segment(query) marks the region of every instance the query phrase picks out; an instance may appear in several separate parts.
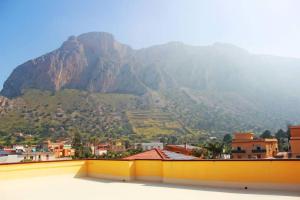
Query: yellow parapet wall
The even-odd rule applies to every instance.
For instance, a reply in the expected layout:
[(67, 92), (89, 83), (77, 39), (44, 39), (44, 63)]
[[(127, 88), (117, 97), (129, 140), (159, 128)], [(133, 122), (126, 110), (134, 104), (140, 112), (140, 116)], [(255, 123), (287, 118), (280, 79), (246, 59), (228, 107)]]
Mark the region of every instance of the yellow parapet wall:
[(163, 179), (163, 170), (162, 165), (163, 167), (163, 161), (159, 160), (136, 160), (135, 163), (135, 178), (136, 180), (153, 181), (162, 181)]
[(264, 188), (277, 189), (300, 190), (300, 161), (278, 161), (266, 160), (260, 161), (193, 161), (189, 162), (183, 161), (165, 161), (163, 164), (163, 182), (170, 183), (175, 183), (199, 185), (204, 185), (225, 187), (250, 188)]
[(118, 180), (130, 180), (134, 179), (135, 175), (134, 174), (134, 161), (118, 160), (87, 160), (86, 162), (87, 168), (87, 176), (96, 178), (100, 178)]
[(300, 160), (272, 160), (242, 161), (216, 161), (212, 160), (194, 161), (172, 161), (150, 160), (83, 160), (79, 161), (67, 161), (49, 162), (0, 165), (0, 181), (15, 178), (25, 178), (50, 175), (69, 175), (73, 177), (79, 177), (86, 176), (91, 177), (117, 180), (122, 181), (140, 180), (147, 181), (157, 181), (167, 183), (185, 184), (194, 185), (202, 185), (226, 187), (245, 188), (263, 188), (300, 191)]
[(8, 164), (0, 165), (0, 181), (3, 180), (21, 178), (27, 178), (40, 176), (59, 175), (69, 175), (73, 177), (77, 177), (86, 176), (87, 172), (86, 167), (86, 161), (82, 160), (84, 161), (68, 161), (48, 162), (32, 163), (12, 164)]

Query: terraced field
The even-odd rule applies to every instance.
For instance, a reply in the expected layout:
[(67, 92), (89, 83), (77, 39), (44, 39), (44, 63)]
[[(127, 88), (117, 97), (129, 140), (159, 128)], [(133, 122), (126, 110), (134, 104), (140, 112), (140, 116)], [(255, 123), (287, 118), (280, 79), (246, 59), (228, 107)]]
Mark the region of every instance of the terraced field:
[(142, 110), (128, 111), (127, 114), (129, 121), (133, 128), (133, 131), (137, 134), (142, 135), (148, 138), (154, 137), (160, 135), (164, 135), (180, 133), (184, 132), (184, 129), (180, 123), (180, 122), (175, 119), (172, 118), (171, 114), (168, 113), (158, 109), (154, 109), (156, 110)]

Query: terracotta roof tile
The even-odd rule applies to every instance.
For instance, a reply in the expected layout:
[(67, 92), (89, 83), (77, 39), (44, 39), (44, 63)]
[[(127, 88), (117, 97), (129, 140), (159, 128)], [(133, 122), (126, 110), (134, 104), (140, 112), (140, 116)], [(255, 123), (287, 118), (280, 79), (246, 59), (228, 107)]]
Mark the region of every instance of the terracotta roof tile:
[(159, 160), (157, 159), (162, 160), (163, 158), (163, 156), (159, 153), (157, 149), (154, 149), (144, 152), (134, 155), (124, 158), (125, 159), (133, 160), (140, 159), (148, 159)]
[(134, 155), (125, 158), (123, 159), (130, 160), (137, 160), (141, 159), (154, 160), (170, 160), (174, 159), (183, 160), (193, 160), (198, 158), (191, 156), (187, 156), (183, 154), (175, 153), (170, 151), (158, 149), (153, 149), (151, 150)]

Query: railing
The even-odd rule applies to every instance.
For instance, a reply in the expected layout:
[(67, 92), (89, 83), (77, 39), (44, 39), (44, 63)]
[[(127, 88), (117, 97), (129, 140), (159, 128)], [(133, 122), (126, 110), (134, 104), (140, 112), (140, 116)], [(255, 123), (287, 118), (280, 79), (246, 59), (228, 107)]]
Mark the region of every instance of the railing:
[(254, 149), (253, 148), (252, 153), (266, 153), (266, 149)]
[(244, 150), (243, 150), (234, 149), (230, 151), (233, 153), (246, 153), (246, 151)]

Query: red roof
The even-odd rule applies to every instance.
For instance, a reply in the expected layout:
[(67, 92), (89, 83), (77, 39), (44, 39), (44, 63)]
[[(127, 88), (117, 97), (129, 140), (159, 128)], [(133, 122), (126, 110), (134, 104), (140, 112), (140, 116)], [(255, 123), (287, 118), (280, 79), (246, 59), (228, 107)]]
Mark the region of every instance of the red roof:
[(289, 128), (294, 129), (300, 129), (300, 125), (297, 125), (293, 126), (289, 126)]
[(140, 160), (144, 159), (149, 160), (193, 160), (198, 159), (197, 157), (184, 155), (184, 154), (177, 153), (165, 150), (157, 149), (156, 148), (145, 152), (134, 155), (125, 158), (123, 159), (130, 160)]
[(169, 158), (159, 149), (155, 149), (157, 148), (144, 152), (134, 155), (124, 158), (124, 159), (133, 160), (143, 159), (156, 160), (164, 160)]

